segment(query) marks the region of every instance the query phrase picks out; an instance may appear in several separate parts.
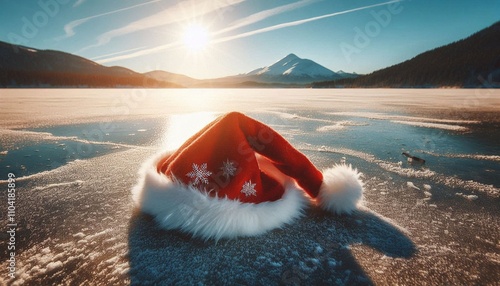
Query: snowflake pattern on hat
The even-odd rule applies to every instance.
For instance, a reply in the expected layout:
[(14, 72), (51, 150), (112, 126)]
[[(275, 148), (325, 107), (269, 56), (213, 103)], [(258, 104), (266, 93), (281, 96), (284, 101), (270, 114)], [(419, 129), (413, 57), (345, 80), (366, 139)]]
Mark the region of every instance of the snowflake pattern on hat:
[[(212, 172), (208, 170), (208, 166), (206, 162), (199, 165), (193, 162), (192, 166), (192, 170), (185, 175), (193, 179), (189, 182), (192, 186), (196, 186), (201, 183), (205, 184), (209, 184), (209, 178), (212, 174)], [(224, 176), (228, 178), (234, 176), (236, 173), (237, 169), (235, 166), (235, 162), (227, 159), (220, 168), (222, 171)], [(257, 196), (257, 192), (255, 189), (256, 184), (249, 180), (244, 183), (240, 192), (246, 195), (246, 197), (251, 196)]]
[(234, 176), (236, 173), (237, 168), (234, 166), (235, 162), (228, 159), (224, 162), (223, 161), (223, 165), (220, 169), (222, 170), (224, 176), (227, 178)]
[(189, 177), (194, 180), (190, 183), (195, 186), (199, 184), (200, 182), (204, 184), (208, 184), (208, 177), (213, 173), (207, 170), (207, 163), (204, 163), (200, 165), (200, 166), (193, 162), (192, 166), (193, 170), (185, 175)]
[(251, 195), (256, 196), (256, 192), (255, 188), (256, 184), (251, 182), (251, 180), (245, 182), (243, 186), (242, 185), (241, 193), (245, 194), (247, 197)]

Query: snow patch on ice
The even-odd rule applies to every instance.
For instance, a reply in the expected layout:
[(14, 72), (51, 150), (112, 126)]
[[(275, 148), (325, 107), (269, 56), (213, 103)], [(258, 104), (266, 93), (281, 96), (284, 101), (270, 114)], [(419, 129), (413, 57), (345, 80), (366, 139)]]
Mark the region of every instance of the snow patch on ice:
[[(13, 142), (7, 142), (12, 144), (5, 144), (10, 145), (19, 141), (37, 141), (41, 140), (52, 141), (62, 141), (67, 140), (81, 143), (86, 144), (105, 145), (109, 146), (118, 147), (146, 149), (152, 149), (152, 147), (126, 144), (103, 141), (95, 141), (83, 139), (79, 138), (75, 136), (58, 136), (48, 132), (43, 132), (23, 130), (18, 130), (6, 129), (0, 128), (0, 133), (1, 137), (7, 137)], [(60, 143), (59, 146), (65, 146), (65, 143)]]
[[(19, 138), (26, 139), (27, 137), (33, 140), (36, 139), (45, 139), (43, 140), (53, 139), (57, 137), (58, 136), (54, 136), (52, 133), (46, 132), (40, 132), (24, 130), (17, 130), (0, 128), (0, 133), (2, 137), (7, 136), (11, 137), (10, 136)], [(77, 137), (75, 137), (66, 137), (64, 138), (73, 139)]]
[(316, 131), (320, 132), (337, 131), (345, 129), (349, 126), (363, 126), (368, 125), (364, 123), (360, 123), (352, 121), (338, 121), (331, 125), (323, 126), (316, 129)]
[(76, 180), (71, 182), (66, 182), (50, 184), (45, 186), (39, 186), (34, 188), (33, 190), (38, 191), (44, 190), (52, 188), (58, 188), (68, 186), (73, 187), (77, 187), (81, 186), (84, 182), (80, 180)]
[(465, 131), (469, 130), (469, 128), (456, 124), (477, 124), (481, 121), (465, 120), (441, 119), (424, 117), (405, 116), (397, 115), (392, 115), (384, 113), (362, 112), (336, 112), (334, 113), (328, 113), (333, 115), (342, 116), (359, 117), (380, 120), (388, 120), (394, 123), (403, 124), (421, 127), (430, 128), (434, 128), (447, 130), (460, 131)]
[(435, 181), (436, 181), (445, 185), (452, 188), (456, 188), (457, 186), (462, 187), (468, 190), (481, 192), (493, 197), (500, 197), (500, 189), (496, 188), (492, 185), (488, 185), (470, 180), (463, 180), (456, 177), (449, 177), (442, 175), (438, 175), (440, 176), (436, 176)]
[(123, 262), (125, 263), (118, 264), (114, 264), (114, 266), (113, 266), (115, 270), (111, 273), (114, 275), (124, 276), (128, 274), (130, 270), (129, 263), (127, 262)]
[(47, 263), (46, 272), (52, 272), (52, 271), (63, 267), (63, 263), (60, 261), (56, 261), (54, 262), (50, 262), (48, 265)]
[[(425, 197), (424, 201), (428, 201), (432, 197), (432, 193), (431, 193), (427, 190), (430, 190), (430, 185), (426, 184), (424, 184), (423, 187), (424, 190), (423, 193), (424, 194), (426, 198)], [(413, 183), (414, 182), (409, 181), (408, 180), (407, 184), (406, 184), (409, 189), (419, 190), (420, 192), (421, 188), (417, 186)]]
[(276, 114), (277, 115), (284, 119), (290, 119), (299, 120), (308, 121), (323, 122), (330, 123), (333, 121), (329, 120), (316, 118), (312, 118), (296, 115), (298, 114), (293, 114), (284, 112), (274, 111), (269, 111), (268, 113)]
[(81, 232), (77, 233), (72, 236), (75, 238), (79, 238), (80, 239), (86, 236), (85, 235), (85, 234)]
[(378, 160), (374, 163), (376, 163), (382, 168), (386, 170), (400, 175), (405, 177), (412, 178), (430, 178), (436, 175), (436, 173), (435, 172), (430, 170), (431, 169), (422, 169), (404, 168), (400, 165), (396, 163), (393, 163), (380, 160)]
[(420, 152), (434, 156), (438, 157), (457, 158), (462, 158), (480, 160), (484, 160), (500, 162), (500, 155), (494, 155), (474, 154), (439, 154), (432, 152), (421, 150), (417, 152)]
[(478, 199), (478, 196), (476, 195), (466, 195), (462, 193), (456, 193), (455, 195), (459, 196), (471, 201), (474, 200)]
[(412, 189), (419, 190), (421, 189), (419, 188), (416, 186), (415, 186), (413, 182), (408, 181), (407, 183), (407, 187)]
[(345, 148), (334, 148), (325, 146), (321, 146), (316, 149), (306, 148), (302, 148), (302, 150), (316, 151), (323, 152), (342, 154), (343, 154), (359, 158), (364, 160), (368, 162), (373, 162), (376, 160), (374, 156), (370, 154), (359, 151), (354, 150)]
[(417, 117), (411, 116), (393, 115), (384, 113), (368, 112), (337, 112), (333, 113), (328, 114), (343, 116), (359, 117), (372, 119), (385, 120), (407, 121), (426, 122), (444, 123), (457, 124), (475, 124), (480, 123), (480, 121), (470, 120), (441, 119), (425, 117)]
[(460, 131), (467, 131), (470, 129), (468, 128), (463, 126), (439, 123), (421, 122), (417, 121), (407, 121), (391, 120), (391, 122), (400, 124), (404, 124), (413, 126), (429, 128), (441, 129), (445, 130)]
[[(492, 252), (487, 252), (489, 253), (485, 253), (485, 255), (490, 261), (495, 263), (499, 265), (500, 265), (500, 254)], [(497, 245), (500, 245), (500, 241), (499, 244)]]
[[(60, 170), (58, 169), (63, 168), (66, 166), (62, 166), (60, 167), (52, 170), (46, 171), (44, 171), (37, 173), (21, 177), (16, 178), (16, 181), (22, 181), (31, 179), (35, 179), (40, 178), (51, 175), (51, 174), (59, 172)], [(8, 180), (0, 180), (0, 183), (8, 183)]]
[(344, 125), (339, 124), (335, 124), (333, 125), (329, 125), (320, 127), (315, 130), (319, 132), (337, 131), (343, 130), (347, 127)]

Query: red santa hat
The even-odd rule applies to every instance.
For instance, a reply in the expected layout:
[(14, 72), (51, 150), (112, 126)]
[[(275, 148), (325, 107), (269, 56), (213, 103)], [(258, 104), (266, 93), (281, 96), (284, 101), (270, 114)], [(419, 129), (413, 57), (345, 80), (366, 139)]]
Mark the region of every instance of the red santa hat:
[(144, 212), (152, 215), (161, 227), (168, 229), (178, 229), (206, 239), (216, 239), (258, 235), (291, 222), (299, 216), (311, 201), (315, 202), (323, 208), (338, 214), (351, 213), (362, 201), (363, 184), (358, 171), (347, 165), (337, 165), (322, 172), (315, 167), (306, 156), (297, 150), (279, 134), (268, 126), (240, 113), (233, 112), (220, 117), (209, 124), (189, 139), (176, 151), (156, 155), (145, 163), (141, 169), (139, 182), (133, 189), (133, 198), (138, 207)]

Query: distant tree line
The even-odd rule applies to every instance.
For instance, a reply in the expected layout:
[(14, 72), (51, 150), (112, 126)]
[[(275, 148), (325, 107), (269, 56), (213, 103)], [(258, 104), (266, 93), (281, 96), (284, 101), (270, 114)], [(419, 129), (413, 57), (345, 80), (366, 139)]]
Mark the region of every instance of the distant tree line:
[(376, 71), (370, 74), (353, 79), (342, 79), (333, 81), (314, 83), (312, 87), (441, 87), (445, 86), (458, 87), (491, 87), (487, 84), (500, 85), (500, 21), (493, 25), (465, 39), (431, 50), (399, 64)]
[(172, 87), (180, 87), (172, 83), (157, 80), (139, 74), (131, 75), (122, 75), (118, 76), (114, 75), (94, 73), (90, 74), (50, 71), (0, 70), (0, 87), (18, 87), (22, 86), (31, 87), (92, 87), (113, 88), (118, 86), (131, 87), (165, 88)]

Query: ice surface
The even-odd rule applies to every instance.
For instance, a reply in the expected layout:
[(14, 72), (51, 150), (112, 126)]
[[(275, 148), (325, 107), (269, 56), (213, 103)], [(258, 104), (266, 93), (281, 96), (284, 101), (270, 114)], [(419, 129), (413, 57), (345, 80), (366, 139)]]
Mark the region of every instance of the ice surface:
[[(392, 90), (370, 91), (224, 90), (171, 91), (97, 90), (70, 90), (44, 90), (30, 91), (2, 92), (2, 108), (12, 108), (22, 101), (26, 109), (10, 114), (0, 113), (0, 151), (0, 166), (21, 145), (29, 143), (34, 156), (45, 155), (39, 146), (48, 142), (67, 147), (73, 142), (121, 148), (66, 162), (62, 165), (18, 178), (16, 185), (17, 253), (17, 278), (11, 285), (55, 285), (226, 284), (269, 285), (273, 284), (386, 285), (418, 285), (423, 281), (439, 285), (493, 285), (500, 280), (498, 245), (499, 230), (498, 209), (499, 198), (497, 124), (493, 115), (489, 121), (477, 113), (445, 116), (442, 112), (480, 91)], [(364, 174), (366, 207), (351, 216), (335, 216), (311, 207), (300, 220), (259, 237), (203, 242), (178, 232), (160, 230), (151, 218), (134, 210), (129, 189), (136, 183), (138, 166), (148, 157), (169, 145), (164, 139), (175, 137), (173, 130), (189, 129), (184, 136), (193, 131), (185, 122), (197, 122), (198, 111), (209, 112), (214, 116), (230, 110), (243, 111), (274, 127), (322, 169), (343, 161), (356, 167)], [(115, 122), (118, 128), (110, 132), (107, 141), (83, 138), (78, 130), (97, 128), (104, 121)], [(392, 120), (458, 125), (469, 128), (468, 133), (400, 124)], [(403, 161), (402, 150), (425, 157), (426, 165), (414, 165)], [(500, 107), (497, 96), (474, 107), (488, 111)], [(132, 134), (156, 137), (151, 141), (123, 141), (121, 134)], [(341, 131), (317, 131), (326, 126), (334, 126), (339, 122), (353, 122)], [(364, 116), (368, 112), (379, 114), (383, 119)], [(0, 242), (0, 249), (6, 249), (5, 233)], [(7, 181), (2, 177), (0, 187), (5, 189)], [(6, 213), (6, 204), (0, 204), (0, 212)], [(6, 277), (1, 276), (0, 284), (7, 284)], [(419, 189), (408, 189), (408, 182)], [(7, 268), (3, 258), (0, 267)], [(31, 114), (36, 107), (41, 113)], [(437, 95), (447, 97), (442, 102)]]

